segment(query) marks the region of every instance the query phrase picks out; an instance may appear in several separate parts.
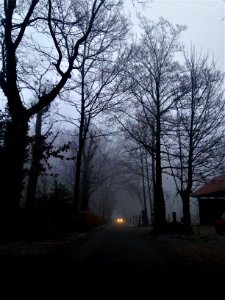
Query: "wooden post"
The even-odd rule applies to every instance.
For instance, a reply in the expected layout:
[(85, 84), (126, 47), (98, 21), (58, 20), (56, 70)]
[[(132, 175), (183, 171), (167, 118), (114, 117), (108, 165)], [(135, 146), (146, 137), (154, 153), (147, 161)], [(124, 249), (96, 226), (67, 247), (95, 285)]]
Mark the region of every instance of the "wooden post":
[(174, 223), (178, 222), (176, 220), (176, 212), (172, 212), (172, 223), (176, 224)]

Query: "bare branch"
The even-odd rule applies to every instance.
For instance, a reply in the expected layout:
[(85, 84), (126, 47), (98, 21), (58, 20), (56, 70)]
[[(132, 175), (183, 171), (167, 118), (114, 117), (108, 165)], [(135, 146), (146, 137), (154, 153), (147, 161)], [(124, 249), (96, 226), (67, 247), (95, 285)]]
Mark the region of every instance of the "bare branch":
[(36, 5), (38, 4), (39, 0), (32, 0), (32, 1), (26, 16), (23, 22), (20, 27), (20, 31), (14, 43), (15, 50), (17, 48), (21, 41), (23, 37), (25, 31), (29, 23), (30, 19), (32, 15)]

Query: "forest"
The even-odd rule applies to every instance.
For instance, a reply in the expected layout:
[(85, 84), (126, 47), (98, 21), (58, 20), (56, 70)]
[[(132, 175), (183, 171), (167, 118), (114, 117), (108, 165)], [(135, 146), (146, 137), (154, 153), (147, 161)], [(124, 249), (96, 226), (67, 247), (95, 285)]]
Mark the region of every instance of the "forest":
[[(121, 0), (4, 0), (0, 5), (0, 102), (0, 233), (9, 235), (28, 234), (50, 234), (60, 231), (67, 232), (88, 228), (111, 221), (111, 216), (116, 206), (117, 190), (127, 190), (141, 208), (142, 225), (152, 225), (156, 232), (165, 232), (168, 225), (166, 199), (164, 187), (166, 175), (173, 180), (177, 196), (182, 206), (182, 223), (185, 232), (192, 232), (190, 201), (193, 191), (202, 183), (216, 175), (223, 174), (225, 169), (224, 136), (224, 76), (210, 55), (197, 52), (194, 45), (187, 50), (180, 40), (187, 27), (174, 24), (161, 17), (157, 22), (138, 14), (140, 34), (133, 35), (132, 25)], [(142, 3), (133, 0), (133, 9)]]

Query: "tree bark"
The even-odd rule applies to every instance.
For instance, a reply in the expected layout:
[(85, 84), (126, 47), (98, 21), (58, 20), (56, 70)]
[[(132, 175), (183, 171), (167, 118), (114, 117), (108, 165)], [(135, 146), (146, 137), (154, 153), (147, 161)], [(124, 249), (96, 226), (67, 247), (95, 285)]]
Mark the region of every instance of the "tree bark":
[(87, 158), (84, 152), (84, 161), (83, 159), (84, 166), (82, 176), (82, 185), (81, 202), (81, 210), (88, 210), (89, 206), (90, 188), (90, 179), (89, 177), (90, 175), (88, 171), (89, 171), (89, 165), (88, 156)]
[(147, 155), (145, 155), (146, 172), (147, 178), (148, 195), (149, 200), (150, 214), (150, 219), (149, 223), (152, 223), (153, 219), (152, 220), (153, 212), (153, 207), (152, 203), (151, 188), (150, 184), (149, 171), (147, 157)]
[(44, 112), (48, 110), (48, 107), (39, 112), (37, 115), (35, 127), (35, 133), (34, 140), (32, 144), (32, 149), (31, 164), (29, 172), (29, 176), (27, 188), (26, 203), (25, 201), (26, 209), (29, 212), (33, 211), (35, 199), (38, 180), (39, 174), (40, 176), (42, 166), (41, 165), (41, 161), (43, 152), (43, 148), (44, 138), (41, 133), (42, 121), (42, 116)]
[[(0, 189), (3, 196), (0, 203), (1, 209), (0, 217), (2, 222), (12, 225), (16, 222), (16, 217), (20, 207), (21, 194), (23, 189), (24, 171), (24, 164), (26, 157), (26, 152), (28, 127), (28, 122), (29, 118), (27, 117), (26, 110), (21, 100), (20, 93), (17, 83), (17, 64), (16, 49), (24, 33), (23, 28), (29, 20), (26, 20), (21, 28), (20, 33), (14, 42), (12, 37), (13, 27), (13, 14), (16, 7), (16, 1), (5, 1), (4, 5), (5, 13), (5, 20), (4, 27), (5, 31), (4, 38), (4, 59), (3, 64), (5, 73), (1, 75), (1, 86), (8, 101), (8, 109), (10, 117), (10, 120), (7, 125), (2, 153), (0, 160), (1, 164), (1, 170), (2, 174), (0, 184)], [(34, 8), (37, 3), (33, 0), (26, 18), (28, 19)]]
[(23, 187), (24, 173), (24, 163), (26, 156), (27, 135), (28, 129), (28, 121), (24, 118), (20, 118), (12, 121), (8, 123), (7, 128), (5, 142), (2, 156), (1, 157), (1, 170), (2, 174), (1, 179), (1, 194), (4, 195), (1, 200), (1, 221), (5, 221), (8, 223), (14, 223), (20, 207), (20, 201)]
[(79, 139), (77, 155), (76, 160), (75, 179), (74, 185), (73, 198), (72, 210), (75, 215), (79, 212), (81, 204), (80, 197), (80, 190), (81, 172), (82, 160), (83, 154), (83, 150), (85, 145), (86, 133), (85, 122), (84, 103), (82, 103), (81, 118), (79, 132)]
[(82, 176), (82, 180), (81, 189), (82, 187), (81, 196), (81, 210), (88, 210), (89, 208), (89, 204), (91, 193), (91, 184), (92, 168), (91, 164), (96, 150), (94, 143), (94, 136), (90, 135), (88, 143), (85, 143), (85, 146), (83, 150), (83, 165)]
[(184, 191), (185, 192), (180, 193), (181, 195), (183, 207), (183, 216), (182, 220), (184, 227), (185, 234), (186, 233), (192, 233), (191, 219), (190, 208), (190, 202), (189, 193)]
[(81, 66), (81, 105), (80, 118), (79, 133), (78, 148), (76, 162), (75, 179), (73, 195), (73, 202), (72, 206), (73, 212), (76, 215), (79, 211), (81, 207), (80, 191), (81, 171), (82, 160), (84, 147), (85, 147), (86, 136), (88, 131), (89, 123), (85, 118), (85, 68), (84, 70), (85, 64), (85, 59), (84, 59)]
[(154, 224), (153, 224), (155, 231), (159, 232), (164, 231), (165, 225), (166, 225), (165, 214), (165, 203), (162, 184), (162, 176), (161, 155), (161, 128), (160, 107), (160, 101), (158, 101), (157, 106), (157, 110), (158, 110), (157, 114), (156, 131), (156, 139), (155, 150), (156, 154), (155, 155), (156, 159), (155, 164), (155, 185), (154, 198), (155, 196), (154, 203)]
[(143, 208), (142, 215), (143, 225), (146, 226), (149, 224), (148, 218), (147, 207), (146, 196), (145, 179), (144, 168), (143, 153), (141, 153), (141, 166), (142, 178), (142, 182), (143, 198)]
[(79, 145), (79, 148), (77, 152), (76, 162), (75, 179), (74, 187), (73, 198), (73, 203), (72, 205), (73, 213), (76, 214), (79, 212), (80, 208), (80, 182), (81, 172), (82, 154), (82, 150), (83, 146), (81, 145)]
[[(89, 23), (85, 31), (77, 40), (72, 42), (73, 50), (68, 62), (68, 66), (66, 72), (60, 72), (61, 78), (49, 93), (40, 97), (38, 102), (27, 109), (23, 103), (17, 77), (18, 72), (17, 65), (19, 58), (16, 54), (17, 49), (20, 45), (27, 27), (29, 26), (31, 17), (35, 8), (39, 1), (37, 0), (32, 0), (29, 7), (25, 18), (21, 21), (20, 26), (13, 28), (13, 15), (17, 6), (17, 0), (4, 1), (4, 8), (5, 16), (2, 20), (3, 36), (2, 43), (3, 47), (2, 60), (2, 71), (0, 75), (0, 85), (7, 99), (7, 106), (11, 120), (8, 124), (4, 146), (0, 160), (2, 174), (0, 184), (0, 189), (4, 197), (1, 201), (2, 210), (0, 214), (7, 219), (7, 215), (13, 215), (19, 208), (23, 188), (24, 170), (23, 166), (26, 158), (26, 150), (29, 119), (52, 102), (63, 88), (69, 78), (74, 67), (74, 62), (78, 55), (80, 47), (89, 36), (92, 30), (96, 18), (101, 8), (104, 4), (104, 0), (99, 2), (96, 0), (93, 3)], [(59, 66), (62, 60), (60, 46), (60, 37), (57, 41), (56, 33), (51, 22), (52, 18), (52, 2), (48, 0), (48, 23), (52, 38), (55, 46), (58, 50), (59, 57), (56, 66), (57, 71), (61, 70)], [(36, 185), (33, 181), (32, 186)]]

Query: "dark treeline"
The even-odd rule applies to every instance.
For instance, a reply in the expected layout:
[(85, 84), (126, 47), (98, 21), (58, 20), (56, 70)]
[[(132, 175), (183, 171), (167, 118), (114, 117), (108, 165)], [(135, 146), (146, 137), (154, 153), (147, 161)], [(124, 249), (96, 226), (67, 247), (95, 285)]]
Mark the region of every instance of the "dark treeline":
[[(34, 0), (27, 2), (10, 0), (0, 4), (1, 23), (0, 28), (0, 67), (1, 106), (0, 123), (0, 162), (2, 174), (0, 184), (0, 213), (1, 227), (12, 233), (17, 229), (24, 230), (31, 220), (36, 220), (38, 224), (55, 227), (60, 230), (76, 230), (84, 219), (91, 227), (109, 220), (115, 205), (115, 191), (120, 181), (124, 188), (130, 190), (140, 203), (144, 225), (152, 224), (157, 232), (165, 231), (167, 226), (165, 195), (163, 187), (163, 173), (173, 177), (183, 208), (183, 223), (186, 231), (191, 233), (190, 197), (196, 186), (210, 176), (224, 171), (224, 102), (222, 90), (223, 77), (209, 57), (198, 54), (194, 48), (185, 50), (179, 41), (185, 26), (174, 26), (162, 18), (156, 23), (139, 16), (141, 34), (137, 40), (132, 40), (130, 22), (123, 12), (123, 2), (115, 0), (47, 0)], [(120, 146), (112, 148), (112, 140)], [(20, 228), (19, 223), (26, 224)], [(64, 108), (69, 108), (68, 114)], [(62, 129), (65, 124), (68, 129)], [(122, 154), (118, 147), (123, 149)], [(120, 138), (115, 134), (119, 132)]]

